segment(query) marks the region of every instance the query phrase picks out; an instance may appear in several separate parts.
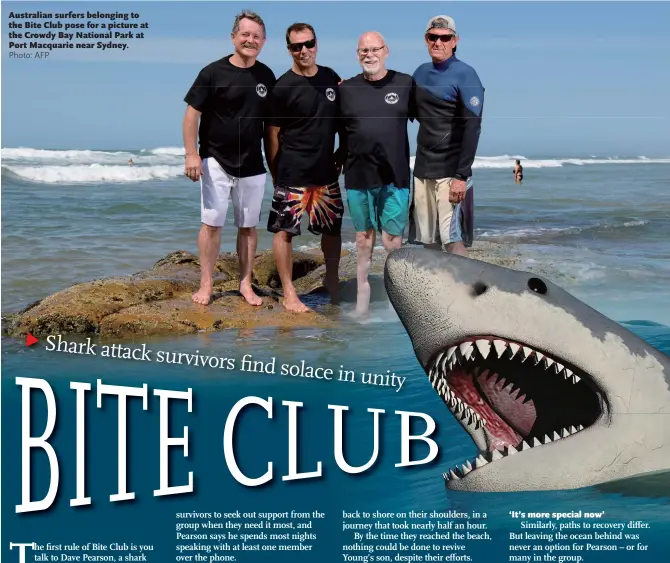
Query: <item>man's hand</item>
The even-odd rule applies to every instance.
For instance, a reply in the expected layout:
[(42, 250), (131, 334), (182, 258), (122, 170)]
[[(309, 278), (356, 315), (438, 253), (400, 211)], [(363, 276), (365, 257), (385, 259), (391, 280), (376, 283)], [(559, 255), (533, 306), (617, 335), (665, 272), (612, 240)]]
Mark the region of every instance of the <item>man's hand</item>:
[(450, 184), (449, 201), (456, 204), (459, 203), (465, 199), (466, 189), (467, 185), (465, 181), (454, 178), (451, 180)]
[(195, 182), (199, 180), (202, 173), (202, 162), (200, 156), (196, 153), (191, 153), (186, 156), (185, 163), (185, 175)]

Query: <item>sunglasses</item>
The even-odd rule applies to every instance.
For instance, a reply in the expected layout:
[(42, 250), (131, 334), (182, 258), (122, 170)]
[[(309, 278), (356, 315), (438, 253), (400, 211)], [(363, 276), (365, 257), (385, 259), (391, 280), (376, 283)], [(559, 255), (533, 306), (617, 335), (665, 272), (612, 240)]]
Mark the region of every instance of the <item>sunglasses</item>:
[(451, 41), (454, 37), (454, 35), (452, 34), (441, 34), (427, 33), (426, 36), (427, 39), (432, 42), (437, 42), (439, 38), (444, 43)]
[(303, 47), (310, 49), (314, 48), (316, 44), (316, 38), (314, 38), (304, 42), (294, 43), (289, 43), (288, 46), (289, 50), (295, 53), (297, 53), (301, 51)]

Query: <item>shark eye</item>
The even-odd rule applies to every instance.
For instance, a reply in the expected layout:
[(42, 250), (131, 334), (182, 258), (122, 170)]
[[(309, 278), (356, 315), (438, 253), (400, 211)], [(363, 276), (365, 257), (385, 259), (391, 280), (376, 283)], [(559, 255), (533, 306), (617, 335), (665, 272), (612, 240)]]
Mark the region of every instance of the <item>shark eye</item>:
[(488, 288), (484, 283), (478, 281), (473, 284), (472, 288), (472, 292), (473, 296), (479, 296), (486, 292)]
[(533, 292), (541, 294), (547, 294), (547, 287), (545, 283), (541, 280), (537, 278), (530, 278), (528, 281), (528, 286)]

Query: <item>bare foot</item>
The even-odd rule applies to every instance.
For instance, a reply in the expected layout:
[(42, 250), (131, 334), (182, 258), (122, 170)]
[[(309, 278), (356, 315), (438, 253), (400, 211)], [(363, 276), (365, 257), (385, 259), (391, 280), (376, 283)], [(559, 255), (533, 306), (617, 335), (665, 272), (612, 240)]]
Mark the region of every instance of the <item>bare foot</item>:
[(369, 320), (370, 316), (369, 309), (359, 309), (358, 307), (355, 309), (350, 314), (351, 319), (356, 321), (363, 322)]
[(255, 294), (251, 285), (249, 284), (241, 285), (239, 290), (240, 292), (247, 302), (249, 304), (253, 306), (258, 306), (262, 305), (263, 301), (259, 296)]
[(361, 305), (357, 305), (354, 311), (354, 314), (359, 317), (365, 317), (369, 316), (369, 306)]
[(192, 301), (199, 304), (205, 305), (209, 305), (212, 295), (212, 289), (205, 287), (201, 287), (198, 292), (194, 293), (192, 297)]
[(282, 302), (287, 311), (301, 313), (311, 311), (308, 307), (301, 302), (297, 296), (293, 297), (285, 297)]

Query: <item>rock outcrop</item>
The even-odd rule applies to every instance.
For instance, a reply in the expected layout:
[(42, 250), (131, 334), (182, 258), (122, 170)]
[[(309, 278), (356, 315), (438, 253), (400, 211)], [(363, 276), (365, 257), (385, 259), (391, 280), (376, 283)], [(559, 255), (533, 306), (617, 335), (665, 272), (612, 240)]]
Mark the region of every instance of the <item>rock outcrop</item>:
[[(136, 335), (171, 335), (236, 328), (275, 327), (330, 327), (337, 323), (337, 308), (329, 304), (329, 298), (322, 284), (325, 267), (321, 252), (294, 252), (293, 280), (300, 296), (314, 311), (302, 314), (288, 313), (281, 304), (281, 284), (272, 253), (267, 251), (258, 254), (254, 262), (253, 281), (255, 289), (263, 298), (263, 306), (251, 307), (239, 294), (238, 260), (236, 254), (220, 254), (215, 267), (213, 301), (208, 307), (191, 302), (191, 295), (198, 289), (200, 270), (198, 257), (184, 250), (174, 252), (158, 261), (150, 270), (131, 275), (81, 283), (53, 294), (29, 306), (23, 311), (3, 317), (3, 333), (16, 338), (30, 333), (36, 336), (52, 334), (98, 334), (102, 336), (125, 337)], [(343, 251), (340, 266), (341, 302), (356, 302), (356, 254)], [(478, 243), (471, 251), (471, 257), (512, 267), (516, 259), (495, 245)], [(383, 282), (384, 252), (380, 250), (374, 253), (370, 279), (373, 301), (386, 298)]]

